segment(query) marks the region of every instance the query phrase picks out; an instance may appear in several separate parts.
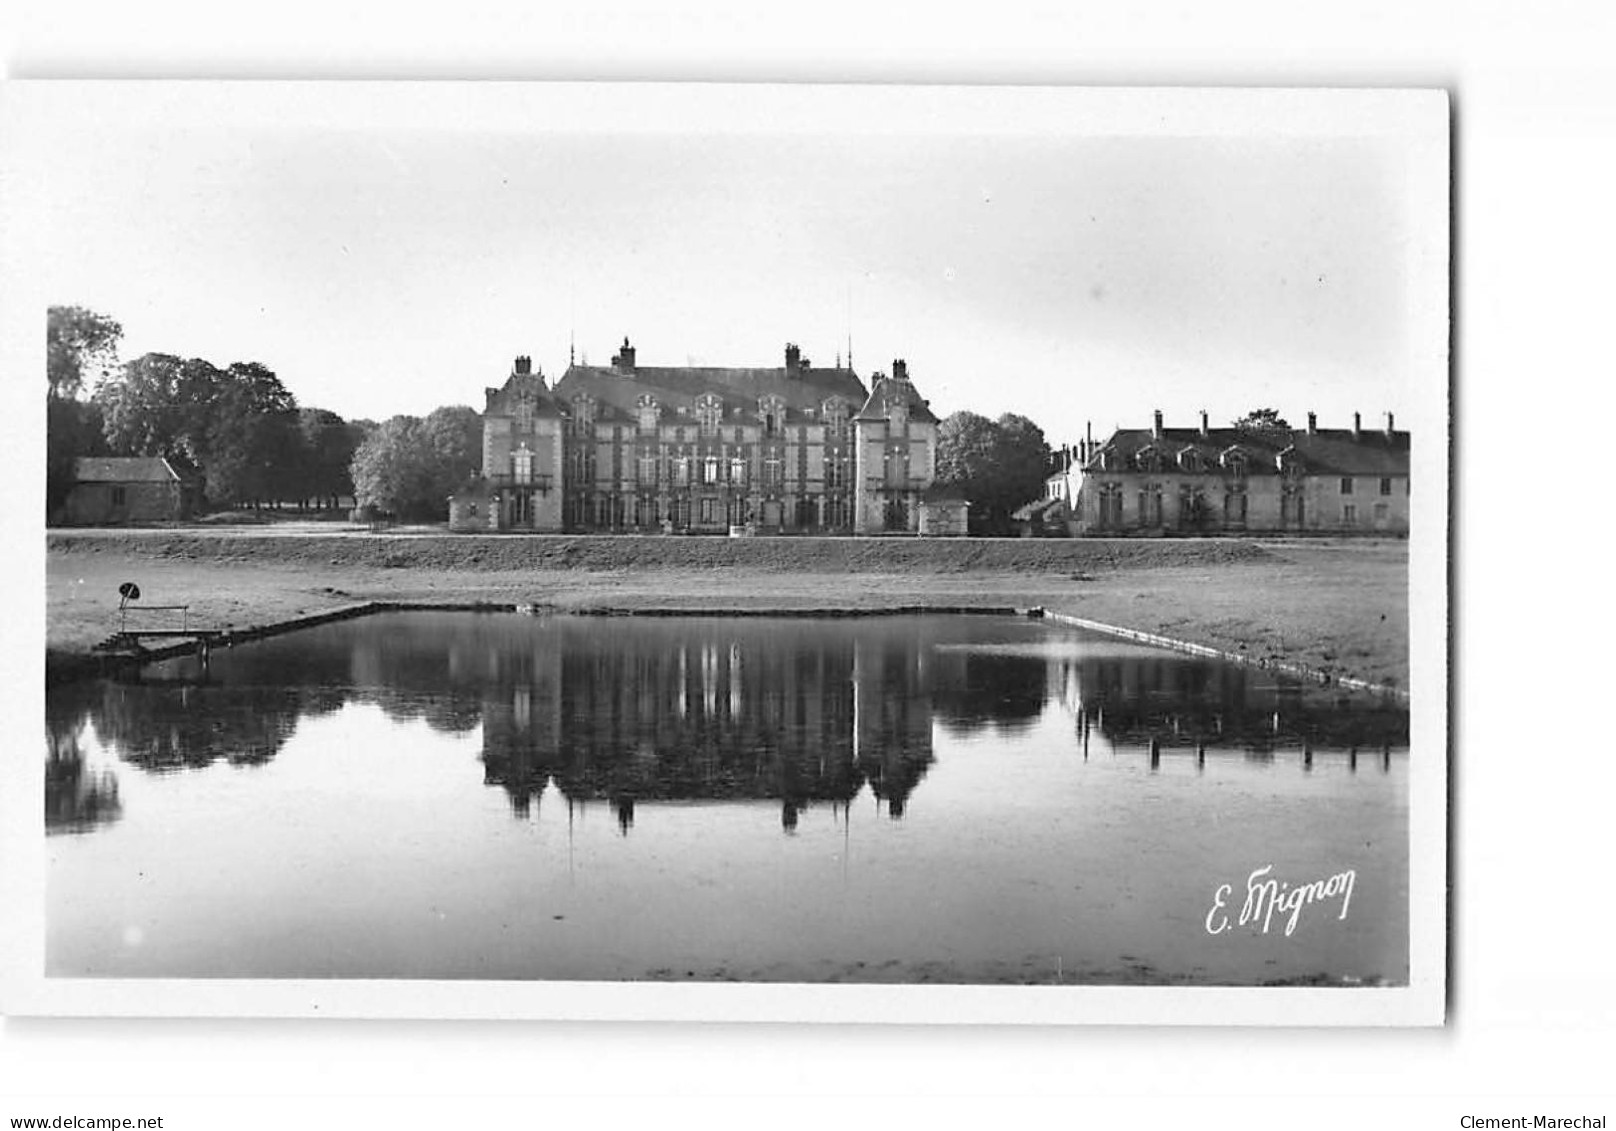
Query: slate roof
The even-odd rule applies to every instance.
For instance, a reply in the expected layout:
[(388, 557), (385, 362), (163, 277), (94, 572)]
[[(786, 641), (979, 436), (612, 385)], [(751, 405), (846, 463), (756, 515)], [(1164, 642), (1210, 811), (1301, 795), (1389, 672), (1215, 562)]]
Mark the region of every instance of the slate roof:
[(858, 411), (856, 419), (886, 419), (886, 405), (900, 399), (909, 405), (910, 419), (919, 422), (937, 423), (937, 419), (911, 382), (906, 379), (897, 379), (877, 374), (875, 378), (875, 384), (868, 399)]
[(804, 422), (810, 409), (818, 420), (825, 400), (837, 395), (848, 403), (850, 417), (866, 399), (865, 386), (851, 369), (812, 367), (793, 376), (785, 367), (672, 367), (638, 366), (631, 370), (573, 364), (556, 384), (553, 395), (566, 407), (580, 394), (588, 394), (598, 402), (597, 421), (636, 421), (638, 398), (650, 393), (663, 409), (665, 422), (682, 407), (692, 411), (698, 398), (709, 393), (719, 396), (724, 404), (724, 422), (756, 419), (761, 397), (778, 396), (786, 407), (786, 423)]
[(162, 457), (79, 457), (74, 461), (74, 477), (77, 482), (131, 483), (136, 482), (181, 482), (183, 477)]
[(501, 388), (486, 388), (487, 402), (484, 415), (507, 416), (515, 415), (517, 402), (524, 393), (534, 399), (534, 417), (558, 417), (563, 415), (561, 408), (551, 392), (546, 390), (542, 374), (519, 374), (513, 373)]
[(1099, 454), (1108, 451), (1118, 453), (1123, 463), (1114, 470), (1136, 470), (1133, 457), (1142, 450), (1153, 445), (1161, 451), (1163, 471), (1177, 470), (1180, 453), (1187, 449), (1197, 452), (1206, 471), (1218, 472), (1221, 454), (1237, 444), (1247, 455), (1247, 475), (1279, 474), (1278, 454), (1289, 449), (1303, 474), (1354, 476), (1408, 476), (1410, 461), (1410, 433), (1397, 430), (1388, 435), (1384, 429), (1364, 428), (1356, 439), (1351, 429), (1329, 429), (1264, 432), (1215, 427), (1204, 434), (1197, 428), (1166, 428), (1158, 441), (1149, 428), (1117, 430), (1085, 465), (1086, 470), (1100, 471)]

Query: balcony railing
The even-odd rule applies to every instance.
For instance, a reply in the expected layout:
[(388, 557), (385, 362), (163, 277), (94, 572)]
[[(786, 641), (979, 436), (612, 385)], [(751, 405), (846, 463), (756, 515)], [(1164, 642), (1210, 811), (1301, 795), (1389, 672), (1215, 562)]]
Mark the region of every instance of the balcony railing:
[(488, 484), (493, 488), (511, 487), (530, 487), (546, 494), (553, 486), (553, 477), (547, 473), (533, 473), (526, 475), (519, 475), (515, 473), (498, 473), (484, 476)]

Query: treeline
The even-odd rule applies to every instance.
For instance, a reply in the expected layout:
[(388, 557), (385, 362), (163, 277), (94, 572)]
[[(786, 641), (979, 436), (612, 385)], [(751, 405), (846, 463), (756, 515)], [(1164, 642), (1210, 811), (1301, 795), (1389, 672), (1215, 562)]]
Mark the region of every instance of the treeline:
[(390, 516), (428, 521), (446, 518), (448, 497), (481, 465), (480, 417), (469, 406), (442, 407), (424, 419), (400, 416), (381, 424), (366, 420), (347, 421), (333, 411), (300, 405), (271, 369), (257, 362), (236, 362), (222, 368), (205, 359), (150, 352), (124, 364), (116, 359), (123, 328), (113, 319), (80, 307), (50, 307), (47, 319), (48, 420), (47, 515), (55, 512), (70, 491), (75, 458), (90, 456), (160, 456), (200, 478), (205, 503), (214, 509), (292, 505), (305, 509), (336, 509), (350, 495), (359, 507)]

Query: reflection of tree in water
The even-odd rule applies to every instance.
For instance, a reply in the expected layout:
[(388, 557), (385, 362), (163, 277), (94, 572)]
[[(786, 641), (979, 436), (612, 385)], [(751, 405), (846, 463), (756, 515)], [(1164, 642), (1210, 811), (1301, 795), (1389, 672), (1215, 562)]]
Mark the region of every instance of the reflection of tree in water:
[(252, 686), (171, 687), (107, 682), (99, 710), (93, 714), (97, 733), (122, 759), (143, 768), (156, 771), (205, 766), (221, 760), (238, 765), (261, 765), (274, 757), (294, 731), (300, 718), (319, 709), (321, 697), (304, 695), (305, 689)]
[(964, 736), (992, 727), (1000, 733), (1011, 734), (1026, 730), (1040, 717), (1048, 698), (1046, 683), (1049, 660), (1044, 657), (1006, 649), (961, 648), (940, 650), (935, 657), (936, 668), (931, 690), (937, 718), (949, 733)]
[(1274, 748), (1301, 745), (1311, 749), (1406, 748), (1409, 741), (1409, 712), (1405, 706), (1380, 699), (1276, 680), (1272, 672), (1172, 655), (1103, 657), (1063, 662), (1056, 679), (1076, 686), (1081, 703), (1082, 724), (1097, 729), (1116, 744), (1190, 747), (1205, 745), (1245, 749), (1251, 758), (1271, 757)]
[(116, 821), (121, 814), (116, 775), (109, 770), (90, 769), (86, 766), (80, 739), (84, 724), (84, 715), (71, 713), (63, 717), (47, 718), (48, 744), (45, 771), (45, 821), (47, 833), (79, 832)]

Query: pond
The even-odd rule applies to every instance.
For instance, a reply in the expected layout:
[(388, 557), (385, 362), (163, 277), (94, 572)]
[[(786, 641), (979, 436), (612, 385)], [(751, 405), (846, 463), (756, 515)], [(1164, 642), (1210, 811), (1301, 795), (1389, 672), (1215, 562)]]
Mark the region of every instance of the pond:
[(971, 615), (846, 619), (553, 617), (437, 612), (378, 614), (216, 652), (205, 670), (195, 658), (155, 663), (125, 677), (53, 688), (46, 698), (47, 972), (51, 977), (625, 979), (1093, 984), (1407, 984), (1408, 974), (1408, 710), (1398, 704), (1280, 681), (1266, 671), (1162, 652), (1039, 621)]

